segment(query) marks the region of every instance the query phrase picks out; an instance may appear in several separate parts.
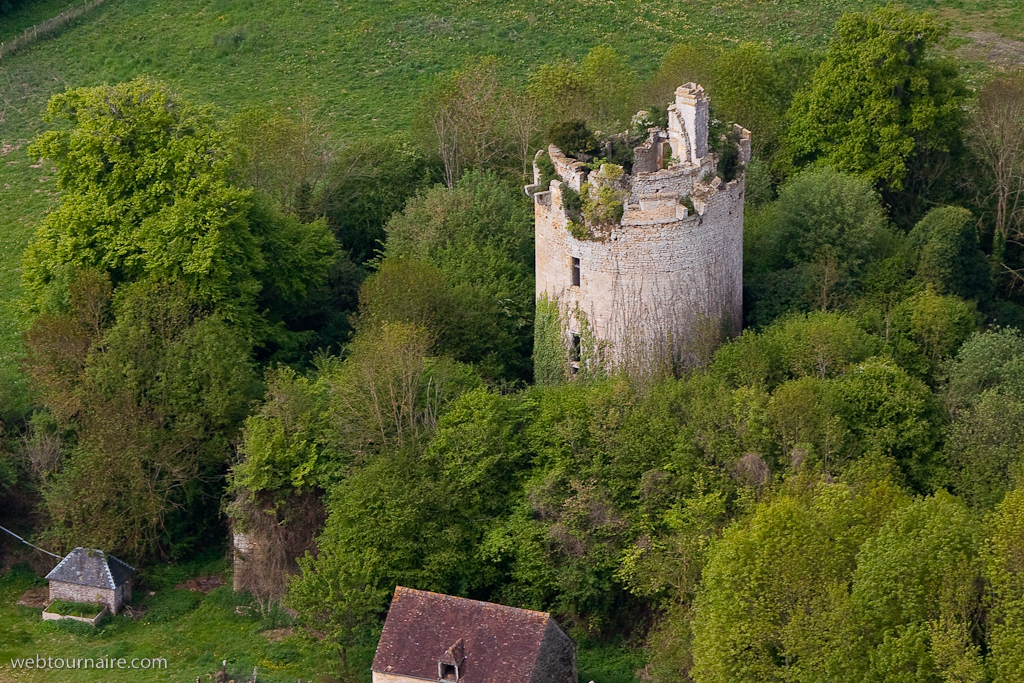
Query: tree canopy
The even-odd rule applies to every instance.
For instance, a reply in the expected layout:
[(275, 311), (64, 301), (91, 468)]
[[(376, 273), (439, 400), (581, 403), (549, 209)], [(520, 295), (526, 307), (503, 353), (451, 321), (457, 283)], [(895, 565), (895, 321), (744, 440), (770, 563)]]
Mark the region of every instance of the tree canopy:
[(294, 302), (324, 278), (338, 248), (322, 221), (306, 224), (285, 216), (235, 183), (232, 144), (218, 128), (211, 109), (189, 104), (158, 82), (143, 76), (125, 84), (73, 89), (50, 98), (44, 119), (55, 127), (38, 136), (30, 151), (54, 164), (61, 200), (42, 222), (23, 259), (27, 307), (34, 312), (66, 308), (67, 286), (78, 269), (93, 268), (109, 274), (113, 287), (143, 279), (181, 283), (190, 299), (254, 333), (262, 321), (256, 304), (260, 295)]
[(892, 3), (871, 12), (845, 14), (836, 24), (836, 34), (808, 86), (795, 96), (789, 115), (788, 146), (797, 165), (820, 161), (842, 170), (864, 175), (886, 192), (898, 192), (907, 188), (920, 192), (949, 166), (942, 163), (943, 157), (958, 151), (967, 92), (954, 64), (931, 57), (928, 53), (946, 31), (932, 15), (913, 13)]

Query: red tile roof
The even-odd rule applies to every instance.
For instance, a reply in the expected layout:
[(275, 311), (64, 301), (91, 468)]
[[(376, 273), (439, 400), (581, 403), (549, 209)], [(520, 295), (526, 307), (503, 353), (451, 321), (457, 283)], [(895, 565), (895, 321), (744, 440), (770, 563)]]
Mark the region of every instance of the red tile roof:
[(388, 613), (372, 667), (373, 671), (434, 681), (438, 680), (438, 662), (445, 658), (446, 652), (462, 638), (465, 660), (460, 667), (460, 683), (506, 683), (510, 681), (529, 681), (536, 663), (545, 631), (551, 618), (548, 613), (521, 609), (398, 586)]

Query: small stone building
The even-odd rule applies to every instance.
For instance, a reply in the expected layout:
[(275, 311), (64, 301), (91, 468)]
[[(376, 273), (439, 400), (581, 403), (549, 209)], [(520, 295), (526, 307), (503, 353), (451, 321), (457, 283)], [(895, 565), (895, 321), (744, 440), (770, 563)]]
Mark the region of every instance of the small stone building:
[(561, 629), (548, 613), (521, 609), (430, 592), (415, 590), (398, 586), (395, 592), (371, 669), (374, 683), (411, 683), (415, 681), (449, 681), (453, 683), (577, 683), (575, 643)]
[(131, 600), (131, 580), (135, 569), (122, 561), (102, 551), (78, 547), (68, 554), (46, 577), (49, 582), (49, 600), (62, 600), (72, 602), (105, 604), (112, 614), (117, 614), (123, 604)]

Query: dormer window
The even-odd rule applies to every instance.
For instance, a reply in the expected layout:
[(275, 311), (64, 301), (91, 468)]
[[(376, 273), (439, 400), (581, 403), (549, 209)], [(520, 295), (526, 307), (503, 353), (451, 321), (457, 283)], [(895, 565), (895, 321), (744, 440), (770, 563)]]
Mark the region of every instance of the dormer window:
[(579, 258), (573, 257), (572, 260), (572, 269), (571, 278), (572, 286), (577, 286), (578, 288), (581, 284), (581, 264)]
[(448, 648), (438, 661), (438, 681), (443, 682), (458, 683), (461, 677), (461, 671), (465, 659), (463, 639), (459, 639), (455, 644)]

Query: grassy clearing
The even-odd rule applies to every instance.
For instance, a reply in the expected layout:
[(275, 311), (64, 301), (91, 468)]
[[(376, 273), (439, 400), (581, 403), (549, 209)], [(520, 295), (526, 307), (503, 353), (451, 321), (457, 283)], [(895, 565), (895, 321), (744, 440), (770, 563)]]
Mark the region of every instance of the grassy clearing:
[[(229, 675), (237, 680), (247, 680), (257, 666), (260, 681), (323, 680), (332, 663), (314, 653), (294, 635), (273, 641), (265, 632), (287, 627), (288, 617), (275, 613), (263, 615), (246, 600), (235, 595), (229, 586), (218, 587), (206, 595), (172, 587), (192, 576), (225, 571), (228, 565), (223, 560), (199, 561), (182, 565), (161, 567), (139, 577), (140, 585), (132, 604), (147, 610), (137, 621), (123, 615), (105, 618), (97, 628), (77, 622), (41, 621), (40, 610), (15, 605), (22, 592), (44, 582), (25, 570), (15, 570), (0, 578), (0, 680), (63, 683), (72, 679), (78, 683), (129, 681), (191, 681), (215, 672), (227, 658)], [(68, 671), (23, 669), (15, 673), (10, 660), (35, 656), (70, 658), (167, 658), (166, 670), (107, 672), (99, 669), (78, 669), (70, 677)], [(367, 670), (372, 652), (352, 653)], [(234, 610), (239, 605), (252, 610), (253, 615), (238, 615)], [(286, 632), (274, 631), (269, 635), (279, 637)]]
[[(286, 109), (303, 96), (315, 95), (337, 131), (353, 137), (405, 128), (418, 96), (433, 75), (455, 68), (470, 56), (497, 55), (514, 71), (524, 75), (539, 64), (561, 57), (578, 57), (597, 44), (608, 43), (628, 58), (641, 73), (651, 73), (668, 46), (697, 36), (714, 42), (749, 40), (824, 45), (835, 20), (845, 11), (871, 8), (882, 0), (777, 0), (771, 3), (755, 0), (636, 0), (554, 3), (529, 0), (513, 3), (496, 0), (394, 0), (383, 13), (380, 4), (362, 0), (295, 0), (284, 4), (247, 0), (122, 0), (108, 3), (66, 31), (0, 63), (0, 145), (9, 152), (0, 157), (0, 407), (24, 404), (24, 389), (15, 367), (22, 323), (10, 303), (19, 295), (19, 261), (31, 232), (55, 194), (46, 170), (25, 157), (24, 144), (41, 130), (40, 112), (49, 96), (68, 87), (124, 81), (144, 72), (165, 80), (187, 96), (235, 112), (246, 106)], [(911, 0), (916, 8), (940, 10), (963, 35), (973, 27), (1015, 38), (1024, 34), (1024, 7), (1016, 0)], [(41, 0), (3, 23), (0, 36), (32, 17), (31, 23), (58, 13), (65, 6), (54, 0)]]

